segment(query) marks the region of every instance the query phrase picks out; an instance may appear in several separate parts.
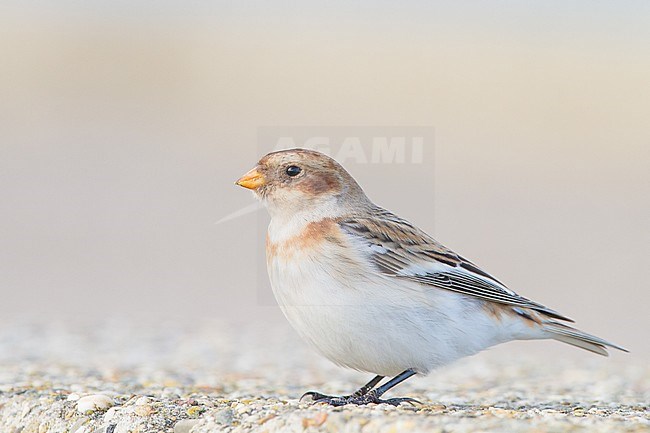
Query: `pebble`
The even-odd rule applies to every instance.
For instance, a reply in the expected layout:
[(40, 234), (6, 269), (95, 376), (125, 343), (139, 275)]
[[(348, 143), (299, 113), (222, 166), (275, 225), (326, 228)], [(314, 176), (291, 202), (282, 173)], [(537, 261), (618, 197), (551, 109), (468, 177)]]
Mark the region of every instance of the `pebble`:
[(182, 420), (177, 422), (174, 426), (174, 433), (189, 433), (192, 428), (193, 427), (199, 423), (199, 420), (192, 420), (188, 419), (186, 420)]
[(146, 396), (143, 396), (136, 399), (135, 404), (137, 406), (148, 405), (152, 400), (152, 399)]
[(83, 425), (89, 421), (89, 417), (84, 416), (80, 418), (68, 429), (72, 433), (76, 433), (80, 430)]
[[(42, 334), (30, 332), (8, 338), (0, 326), (0, 433), (202, 433), (223, 432), (369, 433), (448, 432), (461, 433), (495, 431), (514, 433), (548, 432), (631, 433), (650, 432), (650, 365), (642, 360), (627, 359), (622, 355), (592, 361), (586, 353), (577, 361), (558, 357), (544, 362), (524, 354), (511, 358), (483, 353), (445, 368), (443, 373), (414, 378), (391, 391), (387, 397), (412, 397), (422, 401), (423, 405), (380, 405), (332, 407), (297, 402), (300, 395), (309, 389), (339, 395), (348, 393), (369, 378), (365, 375), (331, 366), (307, 349), (295, 345), (297, 338), (275, 330), (200, 326), (185, 330), (180, 326), (132, 328), (122, 324), (85, 337), (76, 328), (72, 340), (55, 329)], [(70, 357), (71, 341), (83, 348)], [(115, 347), (116, 337), (130, 343), (123, 347)], [(43, 347), (49, 347), (45, 358), (37, 357)], [(160, 356), (160, 347), (168, 348), (165, 356)], [(16, 341), (29, 346), (16, 347)]]
[(103, 420), (105, 423), (109, 423), (114, 419), (117, 414), (118, 410), (118, 408), (114, 407), (110, 407), (104, 415)]
[(95, 394), (82, 397), (77, 401), (77, 411), (84, 414), (90, 412), (109, 409), (114, 403), (112, 398), (106, 395), (102, 394)]
[(214, 413), (213, 417), (216, 423), (224, 425), (229, 425), (233, 423), (235, 414), (232, 409), (226, 408)]
[(321, 412), (309, 418), (302, 418), (302, 427), (305, 429), (309, 427), (319, 427), (324, 424), (328, 417), (328, 414), (325, 412)]

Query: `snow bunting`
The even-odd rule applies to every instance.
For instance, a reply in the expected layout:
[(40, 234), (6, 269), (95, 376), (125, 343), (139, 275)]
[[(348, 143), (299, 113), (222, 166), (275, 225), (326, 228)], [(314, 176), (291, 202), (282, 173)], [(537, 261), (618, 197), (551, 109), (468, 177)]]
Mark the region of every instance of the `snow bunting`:
[[(387, 390), (416, 374), (426, 374), (433, 369), (497, 344), (513, 340), (554, 339), (606, 356), (606, 346), (626, 350), (614, 344), (566, 325), (571, 320), (556, 311), (519, 295), (473, 263), (444, 246), (409, 222), (374, 204), (350, 174), (334, 160), (322, 153), (303, 149), (293, 149), (269, 153), (235, 183), (253, 191), (263, 202), (271, 215), (266, 244), (267, 266), (272, 288), (279, 305), (289, 322), (303, 338), (319, 352), (336, 364), (378, 375), (352, 395), (337, 397), (308, 391), (303, 399), (336, 405), (376, 403), (396, 404), (415, 401), (408, 398), (380, 399)], [(383, 377), (393, 378), (379, 387)]]

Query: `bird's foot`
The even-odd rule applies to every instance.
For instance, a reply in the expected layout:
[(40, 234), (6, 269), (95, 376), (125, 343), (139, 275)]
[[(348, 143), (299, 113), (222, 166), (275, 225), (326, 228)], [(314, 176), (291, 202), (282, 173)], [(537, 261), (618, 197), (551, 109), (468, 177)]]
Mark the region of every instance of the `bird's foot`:
[(371, 391), (362, 395), (356, 394), (345, 396), (332, 396), (326, 395), (316, 392), (307, 392), (300, 398), (300, 402), (304, 402), (325, 403), (334, 406), (343, 406), (349, 404), (359, 405), (374, 404), (388, 404), (394, 406), (398, 406), (403, 403), (416, 404), (423, 404), (420, 402), (412, 398), (400, 398), (382, 399), (377, 396), (375, 392)]

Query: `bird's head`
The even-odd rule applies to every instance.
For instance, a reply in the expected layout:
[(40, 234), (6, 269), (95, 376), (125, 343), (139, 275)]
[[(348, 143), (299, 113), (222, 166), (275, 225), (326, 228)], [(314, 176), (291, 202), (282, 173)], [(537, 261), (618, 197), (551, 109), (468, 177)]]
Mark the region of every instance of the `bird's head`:
[(299, 213), (320, 214), (321, 217), (331, 217), (341, 214), (351, 206), (364, 205), (368, 200), (361, 188), (348, 172), (333, 159), (319, 152), (305, 149), (290, 149), (270, 153), (263, 157), (256, 166), (238, 180), (235, 184), (251, 190), (263, 201), (272, 216), (288, 216)]

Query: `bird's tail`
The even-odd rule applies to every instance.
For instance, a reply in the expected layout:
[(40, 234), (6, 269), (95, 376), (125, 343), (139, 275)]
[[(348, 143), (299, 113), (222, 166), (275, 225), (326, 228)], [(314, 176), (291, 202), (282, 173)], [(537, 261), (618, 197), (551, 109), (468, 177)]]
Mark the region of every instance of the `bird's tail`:
[(604, 356), (608, 356), (607, 347), (614, 348), (628, 353), (628, 350), (622, 347), (602, 339), (566, 325), (555, 321), (549, 321), (543, 324), (544, 330), (548, 332), (551, 338), (592, 352)]

